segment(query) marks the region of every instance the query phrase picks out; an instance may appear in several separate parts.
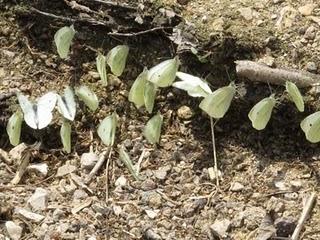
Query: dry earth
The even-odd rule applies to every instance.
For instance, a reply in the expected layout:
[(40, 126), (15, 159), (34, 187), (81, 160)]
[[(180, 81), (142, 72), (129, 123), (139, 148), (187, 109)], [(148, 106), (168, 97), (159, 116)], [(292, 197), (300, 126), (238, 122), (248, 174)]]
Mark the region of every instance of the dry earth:
[[(9, 184), (18, 168), (17, 163), (0, 158), (0, 240), (8, 238), (5, 222), (12, 221), (23, 229), (21, 239), (257, 239), (285, 239), (291, 236), (302, 211), (305, 199), (313, 192), (319, 195), (319, 146), (306, 141), (299, 124), (302, 119), (319, 108), (318, 95), (305, 88), (306, 112), (298, 113), (294, 106), (282, 96), (283, 86), (270, 86), (282, 101), (278, 104), (266, 129), (260, 132), (252, 128), (247, 114), (255, 102), (270, 94), (269, 87), (236, 79), (233, 61), (239, 59), (253, 59), (273, 66), (318, 71), (320, 44), (320, 5), (316, 2), (295, 1), (267, 0), (250, 1), (234, 0), (207, 1), (203, 0), (127, 1), (132, 8), (88, 3), (89, 7), (97, 12), (108, 13), (94, 18), (108, 25), (97, 25), (91, 22), (93, 15), (72, 9), (63, 0), (47, 1), (0, 1), (0, 95), (18, 89), (35, 98), (51, 90), (61, 93), (65, 85), (85, 83), (95, 90), (100, 100), (99, 109), (93, 114), (80, 105), (73, 128), (72, 154), (62, 152), (59, 136), (60, 123), (57, 113), (53, 123), (43, 131), (35, 131), (23, 125), (22, 141), (28, 144), (42, 141), (41, 150), (33, 151), (30, 165), (44, 163), (48, 165), (48, 173), (42, 176), (33, 171), (28, 171), (17, 186)], [(135, 78), (145, 66), (150, 67), (178, 54), (182, 62), (181, 70), (205, 78), (215, 87), (228, 83), (228, 75), (246, 90), (246, 95), (235, 98), (227, 115), (216, 126), (216, 139), (219, 167), (223, 174), (219, 190), (209, 177), (208, 168), (212, 166), (212, 151), (209, 119), (198, 109), (199, 99), (192, 99), (183, 92), (173, 88), (163, 89), (157, 97), (154, 113), (159, 111), (165, 116), (160, 145), (150, 146), (142, 136), (143, 127), (151, 116), (143, 110), (137, 110), (127, 99), (128, 92)], [(104, 166), (88, 186), (81, 185), (78, 178), (85, 179), (88, 173), (81, 165), (80, 157), (92, 147), (100, 154), (105, 149), (95, 132), (100, 120), (114, 111), (119, 114), (119, 126), (109, 168), (109, 197), (106, 202), (106, 172)], [(101, 86), (95, 67), (96, 48), (106, 52), (118, 44), (128, 44), (130, 48), (127, 66), (117, 85), (105, 87)], [(74, 22), (78, 33), (74, 42), (71, 59), (64, 61), (59, 58), (53, 43), (53, 35), (61, 27), (71, 22), (44, 16), (33, 11), (31, 7), (58, 15), (73, 18), (80, 17), (86, 20)], [(12, 150), (4, 128), (8, 118), (18, 106), (15, 96), (0, 100), (0, 147), (4, 152)], [(144, 151), (140, 172), (144, 181), (135, 181), (119, 159), (117, 148), (124, 144), (135, 164)], [(315, 206), (309, 219), (304, 226), (301, 239), (320, 239), (320, 208)], [(136, 32), (161, 26), (170, 28), (138, 35), (122, 36), (109, 32)], [(19, 209), (26, 209), (41, 215), (38, 219), (31, 220), (19, 214)], [(43, 193), (39, 201), (29, 200), (36, 190)], [(184, 105), (189, 107), (188, 111), (180, 111)], [(86, 5), (88, 1), (76, 1)]]

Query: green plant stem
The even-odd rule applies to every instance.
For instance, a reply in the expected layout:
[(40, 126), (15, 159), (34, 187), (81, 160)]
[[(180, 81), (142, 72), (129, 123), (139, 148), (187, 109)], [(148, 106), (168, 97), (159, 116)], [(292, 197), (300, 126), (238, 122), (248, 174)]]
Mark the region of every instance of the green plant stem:
[(219, 186), (219, 175), (217, 163), (216, 148), (215, 141), (214, 128), (216, 124), (219, 121), (217, 120), (214, 122), (212, 117), (210, 117), (211, 130), (212, 140), (213, 159), (214, 165), (214, 169), (216, 180), (216, 184), (218, 188)]

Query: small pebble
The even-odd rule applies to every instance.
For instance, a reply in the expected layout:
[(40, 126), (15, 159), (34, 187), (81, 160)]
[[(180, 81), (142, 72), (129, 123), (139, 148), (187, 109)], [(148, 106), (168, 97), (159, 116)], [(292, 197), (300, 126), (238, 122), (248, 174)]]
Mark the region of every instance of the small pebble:
[(222, 220), (215, 220), (215, 221), (210, 227), (210, 229), (215, 236), (219, 238), (225, 238), (227, 236), (227, 232), (229, 231), (231, 225), (231, 221), (227, 220), (229, 219), (224, 219)]
[(28, 199), (28, 203), (30, 206), (32, 210), (37, 211), (41, 211), (46, 209), (47, 208), (48, 194), (47, 190), (46, 190), (42, 188), (36, 188), (36, 189), (33, 195)]
[(306, 66), (306, 70), (310, 72), (315, 73), (317, 72), (317, 66), (315, 62), (307, 62)]
[(84, 153), (82, 154), (80, 162), (81, 162), (81, 168), (88, 170), (90, 170), (94, 167), (97, 162), (99, 158), (97, 154), (90, 152), (86, 153)]
[(10, 236), (10, 239), (15, 240), (19, 240), (21, 238), (22, 234), (23, 228), (16, 224), (12, 221), (7, 221), (5, 224), (5, 226), (9, 236)]
[(298, 10), (302, 15), (307, 16), (311, 15), (313, 11), (316, 6), (316, 4), (308, 3), (310, 4), (307, 4), (298, 8)]
[(181, 106), (178, 110), (177, 113), (179, 118), (186, 120), (191, 118), (194, 114), (191, 108), (187, 106), (183, 105), (185, 106)]
[(232, 183), (230, 187), (230, 191), (235, 192), (239, 192), (243, 190), (244, 188), (244, 187), (241, 183), (237, 182), (233, 182), (235, 183)]

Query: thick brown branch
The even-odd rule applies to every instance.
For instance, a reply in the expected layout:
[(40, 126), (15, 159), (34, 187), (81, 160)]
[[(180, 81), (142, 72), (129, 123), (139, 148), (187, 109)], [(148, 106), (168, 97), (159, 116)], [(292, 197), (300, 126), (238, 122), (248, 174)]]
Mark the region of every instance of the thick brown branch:
[(304, 71), (293, 70), (285, 69), (271, 68), (263, 64), (251, 61), (245, 60), (241, 60), (239, 61), (235, 61), (236, 65), (236, 71), (238, 76), (246, 78), (252, 81), (268, 83), (278, 85), (284, 85), (286, 81), (290, 81), (295, 83), (299, 87), (309, 87), (315, 85), (320, 84), (320, 75), (314, 74)]

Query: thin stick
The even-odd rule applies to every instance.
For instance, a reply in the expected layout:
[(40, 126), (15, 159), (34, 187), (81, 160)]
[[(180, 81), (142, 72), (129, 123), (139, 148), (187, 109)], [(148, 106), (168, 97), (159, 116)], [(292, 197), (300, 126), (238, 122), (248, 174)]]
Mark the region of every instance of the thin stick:
[(304, 207), (301, 215), (298, 221), (298, 223), (295, 229), (291, 238), (291, 240), (298, 240), (299, 238), (300, 233), (304, 224), (304, 223), (309, 215), (309, 214), (314, 206), (314, 203), (316, 199), (316, 194), (317, 193), (313, 192), (308, 199)]
[(108, 185), (109, 181), (109, 168), (111, 157), (112, 151), (112, 147), (109, 152), (107, 161), (106, 166), (106, 176), (105, 174), (106, 178), (106, 202), (108, 201), (109, 197), (109, 183)]
[(102, 152), (100, 156), (98, 161), (85, 180), (86, 185), (87, 184), (91, 182), (89, 181), (91, 181), (93, 177), (98, 171), (102, 166), (106, 159), (106, 158), (108, 154), (110, 150), (111, 152), (111, 147), (107, 147), (109, 148), (107, 150)]
[(252, 81), (268, 83), (278, 85), (284, 85), (286, 81), (291, 81), (295, 83), (299, 87), (308, 87), (320, 84), (320, 75), (300, 70), (289, 69), (271, 68), (263, 64), (251, 61), (243, 60), (239, 61), (235, 61), (236, 65), (236, 72), (239, 77), (243, 77)]
[(145, 150), (144, 148), (139, 158), (136, 166), (136, 171), (138, 175), (140, 171), (140, 167), (143, 159), (146, 152), (146, 148)]
[(113, 36), (119, 36), (130, 37), (134, 37), (145, 34), (157, 31), (168, 29), (172, 29), (172, 27), (155, 27), (150, 29), (149, 29), (138, 32), (130, 33), (121, 33), (117, 32), (107, 33), (108, 35)]
[(211, 116), (210, 118), (211, 131), (212, 139), (212, 145), (213, 155), (214, 165), (214, 169), (216, 180), (216, 184), (218, 189), (219, 187), (219, 175), (217, 163), (216, 148), (215, 139), (214, 130), (215, 124), (216, 124), (218, 120), (217, 119), (214, 123), (213, 120), (213, 119)]
[(15, 176), (11, 181), (11, 184), (16, 185), (19, 183), (23, 176), (26, 171), (27, 168), (29, 164), (31, 158), (31, 154), (29, 150), (26, 150), (22, 156), (22, 159), (18, 169)]
[(129, 6), (128, 4), (124, 3), (120, 3), (116, 1), (99, 0), (98, 0), (90, 0), (92, 1), (103, 4), (115, 7), (118, 7), (132, 10), (136, 10), (137, 8), (138, 7)]

